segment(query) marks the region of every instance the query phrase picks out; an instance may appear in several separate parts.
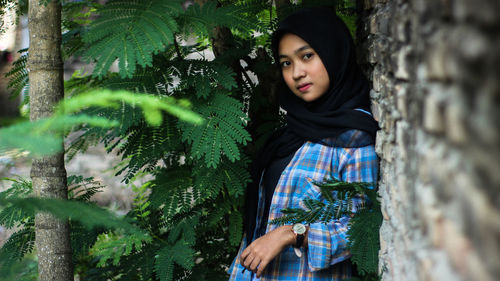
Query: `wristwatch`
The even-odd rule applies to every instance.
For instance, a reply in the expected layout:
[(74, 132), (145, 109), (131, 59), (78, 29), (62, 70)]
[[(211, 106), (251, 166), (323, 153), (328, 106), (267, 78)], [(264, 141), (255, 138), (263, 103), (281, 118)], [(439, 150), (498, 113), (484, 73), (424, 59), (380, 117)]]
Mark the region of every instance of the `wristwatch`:
[(306, 226), (305, 225), (300, 223), (297, 223), (292, 226), (292, 232), (295, 234), (296, 238), (296, 242), (294, 246), (295, 248), (299, 248), (301, 247), (303, 243), (305, 238), (305, 234), (307, 230)]

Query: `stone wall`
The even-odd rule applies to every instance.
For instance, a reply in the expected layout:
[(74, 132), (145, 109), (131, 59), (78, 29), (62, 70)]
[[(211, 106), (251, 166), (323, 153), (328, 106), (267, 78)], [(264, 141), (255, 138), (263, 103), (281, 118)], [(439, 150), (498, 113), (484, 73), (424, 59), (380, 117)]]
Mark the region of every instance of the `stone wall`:
[(500, 272), (500, 0), (358, 0), (361, 16), (358, 38), (361, 53), (360, 60), (373, 84), (373, 109), (382, 129), (377, 135), (377, 152), (380, 157), (380, 194), (382, 198), (384, 219), (380, 234), (381, 239), (380, 268), (384, 280), (397, 281), (427, 280), (444, 281), (477, 280), (499, 280)]

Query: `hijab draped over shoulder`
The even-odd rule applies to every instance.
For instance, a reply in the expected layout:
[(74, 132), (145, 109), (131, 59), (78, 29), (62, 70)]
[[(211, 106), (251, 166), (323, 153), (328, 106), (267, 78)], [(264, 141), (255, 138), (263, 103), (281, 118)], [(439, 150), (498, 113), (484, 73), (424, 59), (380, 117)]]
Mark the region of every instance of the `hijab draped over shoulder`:
[(311, 102), (306, 102), (295, 95), (286, 85), (282, 77), (280, 82), (279, 101), (281, 107), (287, 112), (286, 119), (286, 125), (274, 132), (261, 150), (258, 156), (254, 161), (251, 173), (252, 182), (247, 186), (245, 228), (248, 243), (252, 241), (258, 202), (258, 189), (261, 174), (273, 159), (280, 158), (295, 152), (307, 141), (317, 142), (325, 138), (335, 138), (347, 130), (356, 129), (368, 133), (371, 137), (371, 142), (362, 144), (367, 145), (374, 143), (376, 132), (379, 128), (377, 123), (369, 112), (371, 112), (369, 95), (370, 85), (356, 62), (355, 49), (349, 30), (340, 18), (330, 9), (310, 8), (300, 10), (285, 18), (279, 25), (272, 37), (272, 49), (276, 64), (279, 64), (278, 49), (280, 40), (284, 34), (291, 33), (300, 37), (314, 49), (321, 59), (328, 73), (330, 81), (329, 89), (319, 98)]

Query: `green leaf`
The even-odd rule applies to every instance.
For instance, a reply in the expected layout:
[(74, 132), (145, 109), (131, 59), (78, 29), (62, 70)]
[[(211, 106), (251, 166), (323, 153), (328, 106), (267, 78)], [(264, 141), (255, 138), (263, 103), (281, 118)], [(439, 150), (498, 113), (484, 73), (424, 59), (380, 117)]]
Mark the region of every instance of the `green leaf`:
[(115, 233), (110, 232), (99, 235), (97, 241), (91, 250), (92, 255), (99, 257), (99, 261), (97, 265), (99, 268), (105, 266), (107, 261), (111, 260), (113, 265), (117, 265), (122, 257), (129, 255), (134, 248), (137, 252), (143, 247), (144, 243), (150, 243), (153, 239), (147, 234), (139, 232), (131, 234), (125, 235), (119, 235)]
[(43, 155), (52, 154), (61, 151), (62, 147), (62, 133), (73, 126), (86, 123), (93, 126), (108, 127), (117, 125), (117, 123), (101, 117), (95, 117), (83, 115), (77, 116), (55, 116), (51, 118), (41, 119), (34, 122), (25, 121), (5, 128), (0, 128), (0, 152), (11, 149), (20, 149), (32, 152), (36, 155)]
[(97, 193), (103, 191), (104, 186), (99, 182), (95, 181), (93, 177), (84, 178), (83, 176), (79, 175), (80, 176), (75, 175), (71, 175), (67, 177), (68, 193), (68, 198), (73, 199), (79, 201), (87, 202)]
[(22, 49), (17, 52), (22, 55), (13, 63), (13, 66), (10, 71), (5, 74), (5, 78), (9, 78), (9, 82), (7, 86), (12, 89), (11, 97), (16, 97), (20, 95), (25, 87), (29, 85), (28, 69), (26, 68), (28, 56), (28, 48)]
[(113, 62), (118, 58), (120, 75), (124, 77), (132, 77), (138, 63), (141, 67), (152, 66), (152, 55), (165, 49), (165, 46), (172, 43), (174, 39), (174, 34), (178, 28), (175, 18), (181, 11), (183, 1), (179, 0), (166, 1), (162, 0), (148, 0), (144, 1), (128, 0), (113, 0), (107, 2), (102, 8), (97, 11), (99, 18), (92, 23), (89, 31), (82, 37), (87, 46), (86, 57), (90, 59), (95, 60), (96, 64), (93, 75), (100, 78), (106, 73)]
[(34, 221), (32, 221), (24, 227), (11, 235), (0, 249), (0, 267), (12, 265), (16, 261), (22, 260), (25, 255), (32, 252), (34, 248), (35, 240), (35, 236)]
[(237, 144), (246, 145), (247, 141), (251, 140), (249, 133), (244, 128), (246, 123), (247, 117), (242, 110), (242, 104), (238, 101), (226, 95), (220, 94), (216, 94), (210, 99), (196, 106), (195, 110), (208, 120), (203, 126), (195, 126), (184, 123), (179, 123), (179, 126), (182, 131), (182, 140), (191, 145), (192, 149), (191, 154), (198, 159), (205, 158), (205, 162), (208, 167), (216, 168), (220, 162), (222, 154), (233, 162), (240, 159), (240, 151)]
[(182, 81), (181, 89), (191, 87), (195, 88), (197, 97), (202, 98), (208, 98), (212, 93), (221, 91), (217, 88), (221, 87), (230, 90), (237, 87), (235, 79), (235, 74), (231, 68), (217, 60), (213, 61), (199, 60), (187, 60), (181, 62), (176, 66), (178, 71), (181, 75)]
[(171, 248), (169, 246), (165, 246), (167, 247), (162, 248), (158, 253), (155, 260), (155, 266), (154, 264), (155, 271), (160, 281), (168, 281), (172, 280), (173, 275), (174, 265), (173, 257)]
[(351, 259), (357, 266), (358, 272), (363, 275), (378, 272), (378, 253), (380, 248), (379, 231), (383, 218), (380, 211), (369, 210), (365, 209), (358, 212), (356, 214), (350, 221), (350, 228), (348, 231), (349, 240), (348, 244), (352, 255)]
[(156, 208), (162, 207), (165, 219), (170, 219), (179, 214), (187, 211), (196, 204), (199, 196), (196, 191), (192, 189), (192, 182), (190, 168), (185, 166), (177, 167), (176, 166), (162, 170), (161, 173), (157, 174), (156, 178), (153, 182), (150, 198), (152, 206)]
[[(17, 208), (14, 206), (8, 205), (0, 210), (0, 225), (1, 225), (7, 228), (12, 228), (25, 223), (28, 223), (30, 219), (34, 218), (34, 213), (26, 210)], [(32, 192), (32, 182), (22, 178), (13, 179), (15, 178), (0, 178), (0, 180), (8, 181), (12, 182), (11, 187), (4, 191), (0, 192), (0, 200), (4, 199), (19, 198), (24, 198), (29, 196)]]
[(180, 15), (181, 20), (189, 24), (189, 26), (194, 32), (204, 34), (210, 34), (213, 26), (224, 26), (230, 28), (237, 29), (247, 33), (252, 31), (261, 29), (256, 16), (257, 12), (264, 8), (266, 4), (265, 1), (247, 1), (247, 4), (231, 5), (217, 7), (217, 1), (208, 1), (201, 6), (196, 3), (190, 6), (185, 13)]
[(235, 246), (240, 244), (242, 238), (243, 222), (243, 218), (241, 214), (239, 213), (232, 213), (229, 217), (229, 240), (230, 244)]
[(250, 176), (247, 167), (249, 161), (247, 157), (242, 157), (242, 159), (233, 163), (227, 159), (223, 159), (217, 169), (200, 166), (194, 171), (193, 176), (195, 180), (194, 185), (196, 189), (200, 191), (202, 199), (212, 198), (216, 198), (224, 188), (228, 191), (229, 195), (236, 198), (243, 194), (247, 185), (250, 180)]
[(77, 112), (89, 107), (110, 107), (119, 108), (123, 102), (141, 108), (145, 116), (146, 121), (153, 126), (159, 126), (162, 122), (162, 117), (161, 112), (166, 112), (175, 116), (184, 121), (196, 124), (203, 124), (203, 119), (200, 115), (195, 113), (190, 110), (191, 105), (189, 101), (185, 100), (179, 100), (169, 97), (160, 97), (147, 94), (140, 94), (122, 90), (114, 91), (104, 89), (100, 90), (95, 90), (64, 100), (57, 110), (58, 114), (67, 114)]
[(15, 208), (22, 209), (27, 212), (47, 212), (61, 219), (70, 219), (79, 222), (87, 228), (100, 227), (114, 228), (123, 229), (130, 233), (140, 232), (137, 228), (124, 219), (121, 219), (112, 213), (99, 207), (94, 205), (76, 201), (71, 201), (59, 199), (47, 198), (36, 198), (31, 197), (27, 198), (0, 198), (0, 206), (15, 206)]

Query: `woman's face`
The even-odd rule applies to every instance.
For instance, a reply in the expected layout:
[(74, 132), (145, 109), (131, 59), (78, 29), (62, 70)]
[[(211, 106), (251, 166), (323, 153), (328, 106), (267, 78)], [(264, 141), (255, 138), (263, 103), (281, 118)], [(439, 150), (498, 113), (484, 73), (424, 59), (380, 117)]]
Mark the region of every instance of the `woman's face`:
[(286, 84), (295, 95), (307, 102), (314, 101), (323, 95), (329, 88), (330, 82), (328, 73), (319, 56), (312, 47), (300, 37), (291, 33), (287, 33), (281, 38), (278, 50), (279, 56), (279, 60), (283, 77)]

